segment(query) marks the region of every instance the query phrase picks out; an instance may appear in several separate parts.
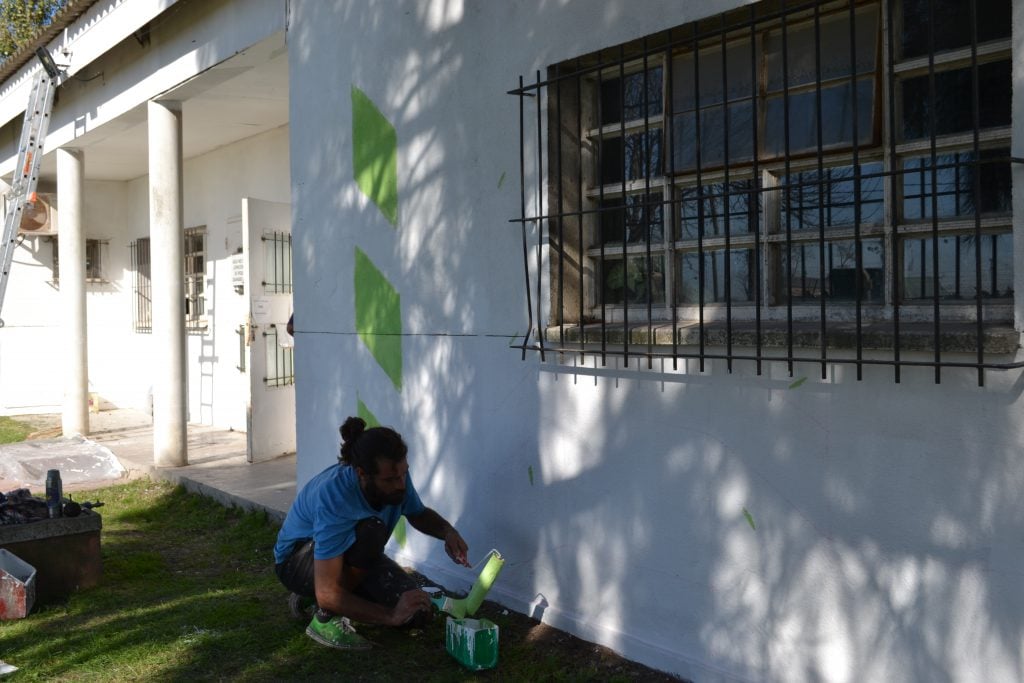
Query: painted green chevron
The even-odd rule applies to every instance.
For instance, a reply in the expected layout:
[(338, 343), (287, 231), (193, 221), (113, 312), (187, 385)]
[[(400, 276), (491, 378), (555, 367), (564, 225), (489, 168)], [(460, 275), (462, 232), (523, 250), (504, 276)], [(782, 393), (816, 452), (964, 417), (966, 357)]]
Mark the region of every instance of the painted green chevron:
[(397, 169), (397, 137), (395, 129), (374, 104), (361, 90), (353, 86), (351, 90), (352, 109), (353, 173), (360, 191), (374, 202), (393, 226), (397, 226), (398, 214)]
[(399, 294), (364, 252), (357, 247), (355, 258), (355, 274), (354, 278), (356, 331), (375, 359), (391, 380), (398, 391), (402, 388), (402, 326)]
[[(380, 422), (376, 417), (369, 409), (362, 400), (357, 398), (357, 416), (363, 419), (366, 424), (367, 428), (380, 426)], [(400, 516), (392, 533), (392, 537), (402, 549), (406, 546), (407, 538), (407, 529), (405, 516)]]
[(364, 420), (368, 428), (380, 426), (380, 422), (372, 412), (368, 408), (362, 400), (357, 398), (357, 416)]

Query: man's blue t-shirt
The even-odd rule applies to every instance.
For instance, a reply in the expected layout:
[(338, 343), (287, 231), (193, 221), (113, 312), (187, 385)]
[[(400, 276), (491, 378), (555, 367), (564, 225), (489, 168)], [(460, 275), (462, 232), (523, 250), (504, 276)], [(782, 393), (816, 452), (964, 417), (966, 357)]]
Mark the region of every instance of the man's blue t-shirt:
[(314, 477), (299, 491), (280, 530), (274, 552), (276, 562), (280, 563), (286, 560), (296, 542), (310, 538), (314, 539), (314, 559), (329, 559), (343, 554), (355, 541), (354, 528), (361, 519), (376, 517), (385, 522), (390, 534), (402, 515), (416, 516), (426, 510), (407, 472), (405, 499), (401, 505), (387, 505), (377, 511), (366, 501), (359, 484), (358, 474), (352, 466), (338, 464), (329, 467)]

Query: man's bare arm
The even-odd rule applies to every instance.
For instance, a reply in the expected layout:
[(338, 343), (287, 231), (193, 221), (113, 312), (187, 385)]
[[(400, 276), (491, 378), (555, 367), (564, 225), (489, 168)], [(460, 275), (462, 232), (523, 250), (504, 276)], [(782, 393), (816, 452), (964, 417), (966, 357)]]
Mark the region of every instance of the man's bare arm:
[(471, 566), (468, 561), (468, 546), (461, 536), (454, 527), (435, 511), (430, 508), (425, 508), (421, 514), (407, 517), (411, 525), (419, 531), (444, 541), (446, 553), (457, 563), (467, 567)]

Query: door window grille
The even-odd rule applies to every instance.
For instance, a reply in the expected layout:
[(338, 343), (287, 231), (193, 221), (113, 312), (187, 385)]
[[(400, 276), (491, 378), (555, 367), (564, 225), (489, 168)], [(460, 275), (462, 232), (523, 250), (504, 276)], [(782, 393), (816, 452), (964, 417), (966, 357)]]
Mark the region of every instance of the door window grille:
[[(992, 357), (1013, 352), (1018, 345), (1012, 329), (1013, 271), (1010, 156), (1011, 88), (1010, 0), (841, 0), (834, 2), (762, 2), (558, 64), (515, 89), (520, 113), (521, 206), (529, 329), (520, 348), (643, 358), (699, 358), (701, 370), (708, 358), (754, 361), (760, 374), (764, 360), (819, 363), (823, 379), (829, 363), (869, 364), (891, 365), (898, 383), (902, 366), (932, 366), (937, 383), (945, 366), (976, 367), (980, 384), (986, 368), (1019, 367)], [(544, 228), (551, 254), (547, 271), (528, 257), (530, 226)], [(926, 350), (927, 360), (905, 353)]]
[(269, 387), (280, 387), (294, 384), (294, 358), (293, 347), (289, 346), (285, 347), (279, 344), (279, 328), (272, 323), (263, 333), (266, 358), (266, 375), (263, 382)]
[(292, 247), (291, 234), (283, 232), (272, 232), (262, 235), (264, 262), (264, 279), (262, 283), (265, 293), (282, 294), (293, 292), (292, 263)]

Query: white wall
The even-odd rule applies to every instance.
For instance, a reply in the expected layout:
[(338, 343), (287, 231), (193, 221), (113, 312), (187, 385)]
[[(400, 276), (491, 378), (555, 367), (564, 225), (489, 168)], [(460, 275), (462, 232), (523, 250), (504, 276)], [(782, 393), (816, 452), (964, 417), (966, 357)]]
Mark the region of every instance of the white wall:
[[(207, 226), (206, 314), (210, 322), (207, 333), (188, 337), (189, 421), (244, 431), (246, 426), (245, 406), (249, 393), (248, 377), (235, 368), (239, 361), (238, 338), (234, 331), (246, 318), (248, 297), (236, 293), (232, 287), (230, 257), (241, 245), (241, 197), (249, 196), (287, 202), (290, 184), (288, 164), (289, 144), (287, 127), (282, 127), (185, 162), (185, 227)], [(105, 272), (110, 284), (87, 284), (90, 391), (98, 392), (107, 404), (146, 410), (151, 389), (150, 372), (154, 361), (150, 335), (133, 332), (133, 276), (128, 245), (137, 238), (148, 236), (148, 179), (144, 177), (126, 183), (89, 181), (86, 185), (85, 228), (87, 238), (104, 239)], [(8, 413), (31, 412), (59, 412), (63, 397), (58, 292), (52, 283), (52, 244), (44, 238), (28, 237), (17, 251), (3, 311), (6, 326), (0, 332), (0, 410)]]
[[(495, 546), (508, 560), (493, 597), (654, 666), (704, 681), (1024, 680), (1024, 505), (1021, 372), (990, 372), (983, 389), (972, 372), (945, 371), (939, 386), (930, 371), (904, 370), (903, 383), (894, 384), (890, 370), (867, 368), (860, 383), (849, 368), (832, 368), (823, 382), (816, 367), (797, 367), (794, 377), (770, 364), (761, 378), (746, 366), (644, 370), (572, 365), (521, 357), (504, 336), (525, 329), (520, 233), (507, 219), (518, 217), (518, 102), (504, 92), (550, 64), (678, 24), (739, 3), (611, 2), (358, 2), (295, 0), (289, 36), (296, 289), (299, 480), (304, 481), (336, 458), (339, 423), (362, 403), (408, 439), (412, 471), (424, 500), (461, 528), (474, 562)], [(402, 297), (404, 383), (397, 391), (354, 333), (353, 264), (356, 247), (367, 254)], [(399, 221), (393, 228), (355, 186), (351, 162), (353, 85), (364, 91), (397, 129)], [(438, 543), (414, 534), (401, 554), (431, 576), (456, 588), (467, 587), (474, 573), (451, 566)]]

